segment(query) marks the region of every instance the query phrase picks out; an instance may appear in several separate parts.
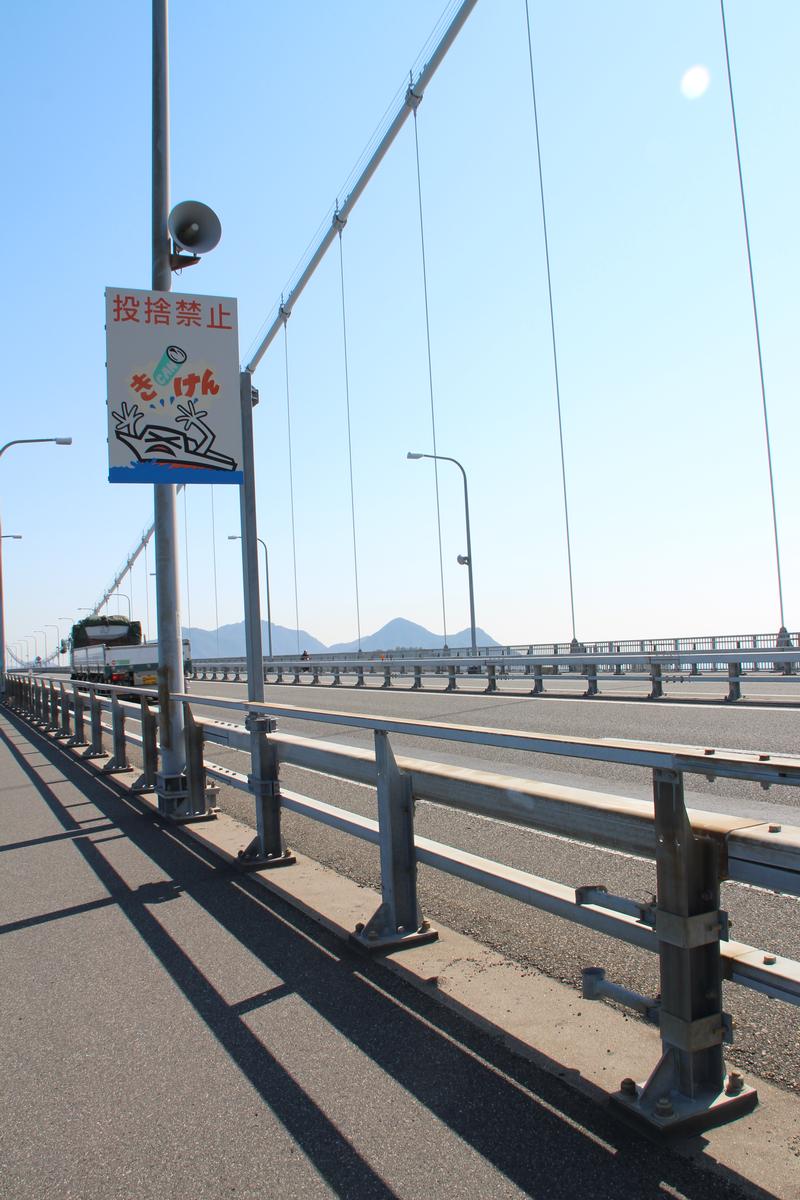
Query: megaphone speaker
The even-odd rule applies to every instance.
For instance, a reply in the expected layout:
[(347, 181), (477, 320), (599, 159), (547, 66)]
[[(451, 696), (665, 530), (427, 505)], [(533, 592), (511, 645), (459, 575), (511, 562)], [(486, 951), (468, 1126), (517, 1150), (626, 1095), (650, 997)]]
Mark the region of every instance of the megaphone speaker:
[(210, 251), (218, 244), (222, 232), (220, 220), (211, 208), (197, 201), (185, 201), (175, 206), (171, 211), (168, 222), (169, 232), (176, 246), (195, 255), (201, 255)]

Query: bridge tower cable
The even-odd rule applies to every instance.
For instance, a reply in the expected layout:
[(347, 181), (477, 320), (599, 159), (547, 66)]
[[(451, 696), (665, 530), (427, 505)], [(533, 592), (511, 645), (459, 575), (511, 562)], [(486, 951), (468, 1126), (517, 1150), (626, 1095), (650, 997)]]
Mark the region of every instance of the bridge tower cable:
[(339, 230), (339, 252), (343, 353), (347, 427), (350, 496), (356, 613), (358, 652), (361, 653), (361, 629), (358, 560), (353, 467), (349, 370), (345, 285), (342, 235), (345, 222), (342, 220)]
[(422, 191), (417, 112), (421, 96), (416, 95), (410, 85), (409, 92), (413, 106), (416, 170), (422, 271), (427, 354), (427, 360), (434, 469), (434, 473), (441, 597), (444, 649), (447, 650), (447, 631), (443, 555), (437, 451), (436, 420), (432, 363), (428, 285), (427, 272)]
[(731, 117), (735, 148), (748, 271), (755, 335), (769, 478), (775, 554), (780, 624), (779, 638), (788, 636), (785, 624), (779, 540), (772, 457), (758, 307), (755, 287), (746, 197), (744, 185), (738, 127), (732, 82), (729, 47), (724, 0), (720, 0), (720, 7)]
[(533, 117), (536, 148), (547, 284), (554, 377), (557, 411), (567, 557), (572, 635), (573, 643), (577, 644), (574, 596), (573, 570), (565, 457), (557, 343), (546, 210), (535, 81), (529, 1), (525, 0), (525, 7)]
[(291, 428), (290, 380), (289, 371), (288, 336), (288, 312), (283, 323), (284, 333), (284, 365), (287, 423), (291, 524), (292, 538), (293, 572), (296, 625), (296, 644), (298, 656), (300, 653), (299, 624), (299, 607), (297, 571), (296, 536), (293, 475), (293, 462)]

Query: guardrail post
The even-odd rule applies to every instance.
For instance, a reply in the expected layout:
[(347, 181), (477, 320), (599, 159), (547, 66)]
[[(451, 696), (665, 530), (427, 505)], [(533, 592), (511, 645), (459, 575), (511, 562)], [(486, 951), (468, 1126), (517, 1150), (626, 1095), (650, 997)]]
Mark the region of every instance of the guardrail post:
[(416, 858), (414, 842), (414, 803), (410, 777), (399, 770), (386, 731), (375, 730), (374, 737), (377, 774), (377, 801), (380, 844), (381, 882), (382, 903), (366, 925), (357, 925), (352, 939), (371, 950), (392, 949), (434, 940), (439, 936), (421, 916), (418, 905), (416, 883)]
[(360, 688), (365, 687), (364, 671), (364, 667), (362, 665), (358, 665), (356, 668), (357, 677), (355, 687)]
[(695, 838), (685, 809), (682, 773), (660, 768), (653, 772), (658, 902), (655, 926), (659, 944), (661, 995), (659, 1019), (663, 1055), (644, 1085), (631, 1087), (632, 1080), (612, 1099), (660, 1131), (695, 1130), (724, 1122), (752, 1108), (758, 1099), (755, 1090), (744, 1086), (738, 1073), (726, 1080), (722, 1043), (731, 1040), (729, 1018), (722, 1011), (722, 984), (720, 936), (727, 936), (727, 916), (719, 909), (720, 845), (714, 838)]
[(338, 663), (333, 666), (333, 678), (331, 686), (336, 687), (341, 686), (340, 669)]
[(49, 718), (47, 722), (48, 728), (56, 732), (59, 730), (59, 699), (57, 690), (54, 682), (50, 681), (48, 690), (49, 692)]
[(315, 663), (312, 669), (312, 680), (311, 682), (312, 686), (319, 686), (320, 682), (319, 678), (320, 670), (319, 665)]
[(741, 663), (729, 662), (728, 667), (729, 683), (728, 692), (726, 698), (726, 702), (734, 702), (741, 699)]
[(112, 757), (102, 768), (105, 773), (127, 773), (133, 770), (127, 758), (127, 750), (125, 732), (125, 713), (116, 693), (112, 693), (111, 698), (112, 733)]
[(593, 697), (598, 695), (598, 684), (597, 671), (598, 669), (596, 664), (587, 664), (586, 668), (587, 688), (584, 694), (585, 698)]
[(202, 727), (195, 722), (189, 703), (183, 703), (186, 764), (186, 787), (184, 793), (174, 799), (170, 796), (171, 806), (168, 816), (171, 820), (181, 822), (196, 820), (203, 820), (215, 817), (217, 810), (213, 803), (219, 791), (218, 787), (207, 783), (204, 761), (204, 736)]
[(296, 685), (299, 685), (301, 681), (300, 678), (300, 668), (299, 664), (296, 664), (293, 669), (294, 669), (294, 677), (292, 683)]
[(491, 663), (487, 663), (487, 687), (484, 689), (485, 693), (493, 693), (497, 691), (496, 668), (495, 664)]
[(238, 683), (241, 681), (240, 674), (240, 668), (238, 664), (236, 664), (233, 682)]
[(248, 845), (238, 853), (238, 861), (241, 869), (257, 869), (281, 867), (294, 864), (296, 859), (284, 842), (281, 830), (281, 806), (277, 747), (268, 736), (277, 730), (277, 720), (259, 713), (249, 712), (244, 723), (250, 734), (251, 772), (248, 776), (248, 786), (255, 800), (257, 834)]
[(84, 701), (77, 682), (73, 682), (72, 688), (74, 713), (73, 736), (70, 742), (70, 746), (77, 747), (86, 745), (84, 723)]
[(228, 668), (227, 664), (223, 664), (222, 681), (228, 681)]
[(103, 737), (101, 702), (94, 687), (90, 692), (90, 720), (91, 740), (89, 749), (84, 756), (88, 758), (97, 758), (105, 756)]
[(447, 692), (455, 692), (457, 688), (456, 668), (454, 664), (448, 664), (447, 668), (448, 676), (448, 681), (445, 690)]
[(535, 696), (544, 694), (544, 685), (542, 663), (538, 663), (533, 666), (534, 685), (530, 694)]
[(392, 688), (391, 669), (391, 665), (384, 665), (384, 681), (382, 685), (382, 689)]
[(661, 663), (651, 663), (650, 671), (651, 683), (651, 691), (648, 698), (653, 699), (664, 698)]
[(422, 690), (423, 686), (422, 675), (422, 667), (418, 665), (413, 666), (414, 680), (411, 690)]
[(284, 680), (283, 675), (283, 667), (282, 663), (277, 663), (277, 669), (276, 684), (283, 684)]
[(70, 738), (71, 734), (70, 709), (69, 698), (67, 694), (64, 682), (59, 682), (61, 718), (60, 731), (60, 736), (66, 738)]
[(140, 696), (140, 702), (142, 741), (142, 756), (143, 762), (142, 773), (132, 786), (132, 791), (143, 792), (155, 790), (158, 768), (157, 732), (158, 726), (157, 718), (150, 707), (150, 698), (146, 696)]

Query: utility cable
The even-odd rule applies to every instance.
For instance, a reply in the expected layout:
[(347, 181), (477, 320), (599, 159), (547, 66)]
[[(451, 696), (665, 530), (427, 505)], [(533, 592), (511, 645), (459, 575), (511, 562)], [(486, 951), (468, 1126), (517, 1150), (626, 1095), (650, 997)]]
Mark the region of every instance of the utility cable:
[(353, 458), (352, 449), (350, 395), (347, 328), (346, 315), (345, 285), (343, 259), (342, 230), (340, 226), (339, 231), (339, 250), (342, 324), (344, 371), (346, 405), (349, 472), (353, 552), (358, 650), (361, 654), (361, 631), (358, 564), (356, 524), (354, 493)]
[(747, 209), (744, 185), (738, 129), (732, 81), (724, 0), (720, 0), (720, 6), (729, 96), (736, 155), (751, 296), (755, 333), (769, 476), (778, 591), (781, 632), (785, 629), (783, 594), (773, 467), (767, 405), (759, 319), (755, 287)]
[(284, 321), (284, 357), (288, 447), (292, 544), (294, 589), (296, 624), (296, 643), (298, 656), (300, 652), (299, 625), (299, 607), (297, 573), (296, 537), (293, 477), (293, 462), (291, 428), (290, 386), (289, 377), (288, 336), (287, 322)]
[[(423, 209), (417, 114), (416, 106), (413, 111), (420, 236), (424, 301), (430, 406), (433, 449), (433, 456), (437, 454), (436, 426), (430, 328), (429, 303)], [(446, 610), (441, 523), (438, 462), (434, 456), (434, 472), (441, 595), (444, 649), (447, 648)]]
[(530, 76), (536, 146), (547, 282), (555, 389), (556, 394), (565, 526), (568, 570), (571, 620), (573, 641), (576, 641), (576, 631), (571, 541), (569, 517), (561, 400), (558, 364), (558, 358), (549, 246), (543, 178), (532, 44), (531, 26), (528, 0), (525, 0), (526, 25), (529, 54)]

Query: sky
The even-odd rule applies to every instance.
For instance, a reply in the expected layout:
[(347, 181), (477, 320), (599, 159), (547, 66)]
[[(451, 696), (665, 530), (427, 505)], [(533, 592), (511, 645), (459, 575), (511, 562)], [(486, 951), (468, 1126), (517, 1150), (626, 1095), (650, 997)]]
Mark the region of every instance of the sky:
[[(551, 268), (578, 638), (589, 640), (775, 631), (780, 623), (761, 393), (718, 1), (529, 0)], [(5, 366), (0, 440), (72, 435), (73, 446), (14, 446), (0, 460), (0, 512), (4, 532), (23, 538), (3, 541), (6, 637), (11, 648), (49, 644), (100, 597), (152, 518), (152, 488), (107, 482), (104, 288), (150, 286), (150, 28), (148, 5), (42, 1), (5, 12), (7, 57), (0, 85), (5, 119)], [(524, 0), (480, 0), (418, 108), (436, 450), (462, 462), (468, 476), (477, 623), (502, 643), (559, 642), (572, 636), (553, 360)], [(172, 0), (170, 8), (171, 197), (205, 201), (220, 215), (224, 233), (217, 249), (174, 280), (174, 290), (237, 297), (243, 363), (391, 102), (403, 88), (446, 0), (267, 1)], [(342, 239), (360, 619), (364, 636), (400, 615), (441, 633), (443, 623), (433, 463), (405, 456), (433, 449), (414, 131), (409, 120), (350, 218)], [(259, 532), (269, 545), (272, 619), (331, 643), (357, 637), (339, 249), (334, 245), (255, 374), (261, 400), (254, 413)], [(797, 441), (798, 117), (800, 8), (793, 0), (727, 0), (726, 9), (772, 440), (786, 625), (800, 627)], [(243, 619), (238, 488), (192, 486), (180, 498), (182, 623), (209, 628)], [(439, 465), (446, 625), (450, 633), (469, 623), (462, 480), (454, 465)], [(152, 545), (122, 586), (135, 612), (156, 635)]]

